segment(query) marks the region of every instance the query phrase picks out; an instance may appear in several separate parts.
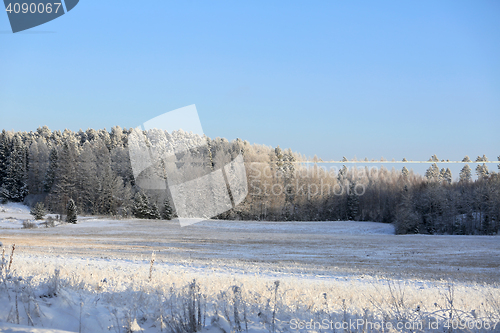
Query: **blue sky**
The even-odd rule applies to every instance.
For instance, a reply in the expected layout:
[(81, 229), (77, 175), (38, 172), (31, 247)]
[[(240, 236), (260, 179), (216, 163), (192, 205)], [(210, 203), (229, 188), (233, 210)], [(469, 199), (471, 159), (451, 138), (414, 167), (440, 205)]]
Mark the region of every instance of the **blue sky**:
[(0, 15), (0, 128), (29, 131), (46, 124), (52, 129), (109, 128), (115, 125), (134, 127), (162, 113), (195, 103), (205, 132), (210, 137), (242, 138), (251, 142), (291, 148), (308, 156), (318, 155), (324, 159), (339, 159), (346, 157), (426, 160), (434, 154), (443, 159), (460, 159), (485, 154), (492, 160), (500, 154), (500, 1), (492, 1), (141, 1), (81, 1), (71, 12), (51, 22), (21, 33), (11, 34), (6, 12)]

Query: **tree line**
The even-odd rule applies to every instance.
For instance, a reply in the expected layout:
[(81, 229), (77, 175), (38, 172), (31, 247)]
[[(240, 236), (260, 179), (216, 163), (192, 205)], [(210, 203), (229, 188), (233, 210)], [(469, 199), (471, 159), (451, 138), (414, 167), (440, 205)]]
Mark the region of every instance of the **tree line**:
[[(222, 137), (213, 139), (179, 131), (169, 134), (189, 148), (189, 142), (207, 142), (201, 147), (186, 150), (185, 155), (192, 155), (192, 160), (184, 157), (184, 161), (196, 161), (197, 168), (214, 170), (222, 167), (227, 156), (234, 157), (242, 153), (245, 162), (248, 193), (243, 203), (216, 217), (222, 219), (288, 221), (330, 221), (341, 220), (386, 222), (395, 224), (397, 233), (497, 234), (500, 227), (500, 175), (488, 169), (486, 156), (478, 157), (475, 162), (482, 162), (474, 170), (468, 165), (473, 162), (465, 156), (464, 166), (455, 181), (449, 169), (439, 169), (437, 163), (432, 164), (424, 175), (416, 174), (405, 166), (400, 170), (373, 167), (325, 168), (316, 156), (310, 164), (305, 157), (288, 149), (275, 148), (237, 139), (230, 142)], [(129, 156), (128, 139), (133, 130), (114, 127), (110, 131), (89, 129), (85, 131), (52, 131), (46, 125), (33, 132), (15, 132), (3, 130), (0, 135), (0, 201), (24, 202), (32, 207), (41, 202), (51, 212), (64, 215), (69, 201), (73, 200), (80, 214), (107, 215), (156, 219), (172, 219), (176, 213), (168, 191), (143, 190), (136, 183)], [(435, 155), (429, 161), (440, 162)], [(473, 171), (477, 174), (477, 179), (472, 178)]]

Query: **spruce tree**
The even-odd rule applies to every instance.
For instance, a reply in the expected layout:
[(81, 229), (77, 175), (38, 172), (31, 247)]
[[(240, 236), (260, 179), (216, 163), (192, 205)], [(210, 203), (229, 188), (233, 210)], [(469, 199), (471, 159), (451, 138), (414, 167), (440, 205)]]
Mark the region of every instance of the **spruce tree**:
[(451, 184), (452, 180), (452, 174), (450, 169), (448, 167), (443, 174), (442, 180), (446, 182), (447, 184)]
[(28, 151), (25, 145), (24, 145), (20, 136), (17, 135), (12, 139), (11, 152), (8, 159), (6, 174), (3, 180), (3, 183), (0, 189), (0, 195), (2, 202), (10, 201), (17, 202), (22, 202), (28, 193)]
[(355, 190), (355, 184), (351, 183), (349, 188), (349, 192), (347, 196), (347, 219), (351, 221), (356, 220), (358, 214), (359, 204), (359, 198)]
[(467, 163), (461, 170), (459, 176), (459, 181), (462, 182), (469, 182), (471, 181), (472, 173), (471, 169)]
[(134, 199), (134, 203), (132, 209), (132, 213), (135, 217), (144, 219), (149, 218), (150, 214), (149, 201), (146, 195), (142, 192), (138, 192), (135, 196)]
[(77, 198), (76, 183), (77, 185), (77, 155), (76, 138), (69, 136), (65, 136), (63, 139), (62, 149), (58, 157), (58, 166), (53, 185), (50, 193), (51, 207), (55, 208), (56, 211), (64, 211), (65, 205), (67, 198)]
[(166, 200), (164, 205), (163, 214), (163, 219), (168, 220), (172, 220), (170, 219), (174, 218), (174, 213), (169, 201), (170, 200)]
[(338, 182), (341, 183), (347, 178), (348, 169), (347, 168), (344, 164), (342, 168), (342, 169), (339, 170), (337, 177)]
[(30, 211), (30, 214), (33, 215), (36, 220), (42, 220), (44, 216), (46, 213), (44, 204), (41, 202), (37, 202), (32, 208)]
[(409, 171), (406, 166), (403, 166), (402, 171), (402, 175), (404, 179), (407, 179), (409, 175)]
[(67, 206), (66, 213), (67, 213), (66, 222), (76, 224), (77, 222), (77, 208), (75, 202), (72, 200), (74, 199), (70, 199)]
[(415, 202), (413, 195), (405, 184), (402, 194), (401, 202), (396, 209), (395, 216), (395, 228), (396, 234), (409, 234), (413, 233), (417, 234), (420, 232), (419, 225), (419, 218), (414, 206)]
[(51, 149), (49, 157), (49, 165), (46, 173), (45, 176), (43, 184), (43, 188), (46, 193), (50, 192), (54, 183), (54, 182), (58, 167), (58, 152), (56, 148), (55, 147)]
[(438, 181), (440, 177), (440, 171), (436, 163), (433, 163), (429, 169), (427, 169), (425, 176), (426, 177), (428, 181)]
[(8, 133), (7, 133), (4, 129), (0, 135), (0, 188), (3, 184), (7, 173), (8, 160), (10, 155), (10, 141)]
[(157, 205), (154, 201), (150, 206), (148, 218), (151, 219), (161, 219), (161, 216)]
[(483, 179), (486, 178), (489, 174), (488, 168), (484, 162), (483, 165), (478, 165), (476, 168), (476, 174), (477, 174), (479, 179)]
[(278, 173), (280, 173), (281, 174), (284, 170), (284, 157), (283, 153), (279, 145), (275, 148), (276, 162), (276, 166)]

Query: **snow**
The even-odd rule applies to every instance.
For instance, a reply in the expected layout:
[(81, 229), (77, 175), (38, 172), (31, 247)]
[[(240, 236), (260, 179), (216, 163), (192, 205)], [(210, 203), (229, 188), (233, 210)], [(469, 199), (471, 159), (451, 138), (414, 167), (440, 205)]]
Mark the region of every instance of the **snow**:
[(4, 323), (0, 322), (0, 332), (3, 333), (25, 333), (29, 332), (30, 333), (73, 333), (73, 332), (61, 330), (53, 329), (36, 328), (31, 326), (19, 325), (12, 324), (8, 323)]
[(22, 220), (30, 220), (34, 218), (30, 213), (30, 208), (20, 203), (9, 203), (0, 205), (0, 228), (22, 228)]
[[(291, 328), (292, 323), (323, 319), (339, 322), (345, 319), (396, 317), (391, 297), (404, 296), (404, 304), (399, 311), (407, 321), (432, 318), (444, 319), (448, 314), (447, 298), (452, 287), (455, 308), (460, 310), (464, 319), (488, 318), (500, 321), (500, 313), (494, 311), (496, 302), (500, 301), (499, 276), (500, 241), (498, 236), (395, 236), (391, 225), (369, 222), (285, 222), (205, 221), (182, 229), (176, 221), (116, 220), (107, 218), (81, 217), (76, 225), (63, 223), (52, 228), (23, 229), (11, 227), (30, 217), (28, 208), (18, 204), (0, 205), (0, 239), (6, 254), (4, 268), (10, 260), (11, 244), (16, 244), (11, 270), (3, 269), (0, 275), (0, 332), (168, 332), (192, 300), (189, 290), (199, 290), (203, 304), (201, 310), (205, 316), (203, 332), (217, 333), (234, 331), (239, 321), (243, 331), (254, 333), (270, 332), (273, 314), (276, 310), (276, 331), (298, 331)], [(151, 270), (151, 259), (153, 250), (155, 259)], [(196, 289), (189, 287), (194, 280)]]

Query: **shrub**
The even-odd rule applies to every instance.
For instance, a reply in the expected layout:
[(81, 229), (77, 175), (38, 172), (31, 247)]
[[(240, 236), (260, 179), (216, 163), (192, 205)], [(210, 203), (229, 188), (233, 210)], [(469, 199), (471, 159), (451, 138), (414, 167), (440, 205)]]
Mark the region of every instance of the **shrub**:
[(33, 222), (29, 220), (23, 220), (23, 229), (31, 229), (36, 228), (36, 224)]

